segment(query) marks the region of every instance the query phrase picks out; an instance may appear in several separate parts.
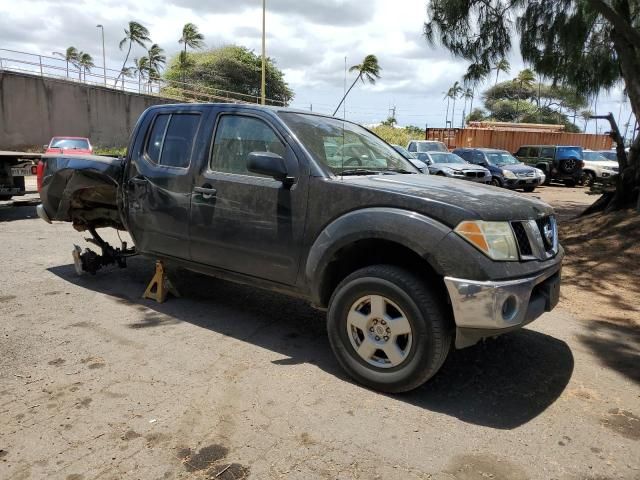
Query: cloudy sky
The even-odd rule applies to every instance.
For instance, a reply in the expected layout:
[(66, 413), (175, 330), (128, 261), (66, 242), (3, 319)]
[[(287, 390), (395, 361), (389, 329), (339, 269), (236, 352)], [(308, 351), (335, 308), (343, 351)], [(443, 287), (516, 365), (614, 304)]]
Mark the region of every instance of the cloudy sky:
[[(421, 34), (426, 15), (426, 0), (267, 0), (267, 53), (285, 73), (285, 78), (295, 92), (294, 107), (332, 113), (343, 92), (345, 55), (349, 66), (358, 63), (369, 53), (377, 54), (382, 70), (382, 78), (374, 85), (358, 85), (347, 99), (346, 114), (348, 118), (366, 124), (379, 122), (388, 116), (391, 107), (396, 106), (396, 117), (401, 125), (444, 126), (446, 104), (443, 100), (444, 91), (466, 71), (466, 63), (452, 58), (445, 49), (428, 47)], [(172, 55), (180, 49), (178, 42), (182, 26), (188, 22), (194, 22), (205, 36), (208, 48), (236, 42), (260, 53), (261, 46), (261, 0), (0, 0), (0, 48), (50, 55), (71, 45), (92, 54), (97, 65), (102, 65), (100, 32), (95, 24), (104, 24), (107, 67), (120, 69), (126, 53), (118, 50), (118, 42), (124, 35), (123, 30), (129, 20), (136, 20), (149, 28), (152, 40)], [(621, 91), (615, 90), (598, 99), (598, 112), (612, 111), (617, 116), (620, 109)], [(518, 54), (510, 57), (514, 77), (523, 66)], [(462, 101), (457, 101), (455, 123), (459, 124), (464, 106)], [(621, 118), (623, 124), (628, 120), (629, 108), (623, 104)], [(134, 49), (132, 57), (142, 55), (143, 51)], [(7, 52), (0, 51), (0, 56), (10, 56)]]

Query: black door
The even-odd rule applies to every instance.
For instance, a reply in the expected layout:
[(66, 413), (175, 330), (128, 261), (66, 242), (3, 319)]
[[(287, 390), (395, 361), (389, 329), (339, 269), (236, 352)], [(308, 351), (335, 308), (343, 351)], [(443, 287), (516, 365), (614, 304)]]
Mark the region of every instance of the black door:
[[(194, 261), (235, 272), (290, 285), (294, 284), (297, 276), (306, 209), (306, 178), (296, 156), (286, 141), (284, 131), (278, 131), (277, 123), (265, 115), (253, 113), (223, 113), (218, 116), (209, 162), (196, 180), (191, 205), (191, 256)], [(250, 152), (276, 152), (284, 158), (289, 174), (295, 178), (294, 185), (286, 186), (272, 178), (247, 171), (247, 157)]]
[(137, 152), (132, 152), (127, 179), (126, 189), (128, 198), (127, 202), (128, 228), (139, 251), (147, 253), (157, 253), (185, 259), (189, 259), (189, 231), (188, 224), (191, 193), (193, 186), (193, 176), (189, 168), (193, 153), (195, 140), (202, 116), (196, 112), (171, 112), (166, 110), (161, 110), (152, 119), (143, 143)]

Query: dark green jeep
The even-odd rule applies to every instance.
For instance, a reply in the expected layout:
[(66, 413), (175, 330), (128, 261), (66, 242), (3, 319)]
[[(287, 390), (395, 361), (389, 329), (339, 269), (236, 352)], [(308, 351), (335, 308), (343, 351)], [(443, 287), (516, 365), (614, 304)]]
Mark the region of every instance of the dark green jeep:
[(583, 162), (582, 159), (582, 147), (576, 146), (531, 145), (520, 146), (518, 151), (514, 154), (519, 160), (529, 165), (543, 170), (546, 176), (546, 185), (553, 180), (560, 181), (571, 187), (579, 183), (582, 173)]

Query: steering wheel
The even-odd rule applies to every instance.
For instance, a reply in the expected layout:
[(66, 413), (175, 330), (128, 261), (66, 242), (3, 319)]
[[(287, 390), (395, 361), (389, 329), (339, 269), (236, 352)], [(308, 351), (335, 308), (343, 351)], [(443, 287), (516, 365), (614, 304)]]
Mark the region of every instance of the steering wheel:
[(360, 158), (356, 157), (352, 157), (342, 163), (345, 166), (362, 166), (362, 162)]

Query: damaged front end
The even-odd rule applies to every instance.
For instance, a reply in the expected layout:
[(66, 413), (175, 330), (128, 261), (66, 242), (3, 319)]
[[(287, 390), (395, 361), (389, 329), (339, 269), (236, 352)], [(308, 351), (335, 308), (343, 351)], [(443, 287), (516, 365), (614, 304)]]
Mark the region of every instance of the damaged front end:
[(50, 220), (71, 222), (76, 230), (80, 231), (105, 227), (111, 227), (121, 230), (125, 230), (118, 203), (119, 185), (123, 177), (124, 160), (114, 158), (94, 156), (67, 156), (45, 155), (42, 160), (44, 164), (41, 190), (42, 214)]

